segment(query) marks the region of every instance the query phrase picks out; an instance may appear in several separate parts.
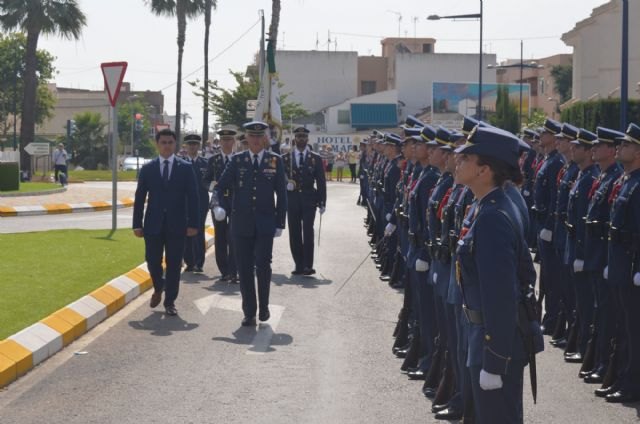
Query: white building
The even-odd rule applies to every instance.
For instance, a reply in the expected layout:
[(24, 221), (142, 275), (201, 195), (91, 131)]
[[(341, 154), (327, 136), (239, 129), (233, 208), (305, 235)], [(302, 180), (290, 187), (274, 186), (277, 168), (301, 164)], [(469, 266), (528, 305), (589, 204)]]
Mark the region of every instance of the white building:
[[(590, 99), (614, 97), (620, 97), (622, 21), (622, 0), (613, 0), (594, 9), (589, 17), (577, 23), (573, 29), (562, 35), (562, 40), (568, 45), (573, 47), (573, 80), (572, 95), (573, 99), (584, 101)], [(640, 19), (640, 1), (629, 1), (629, 46), (628, 50), (629, 60), (628, 88), (629, 98), (639, 98), (640, 70), (640, 28), (637, 24)]]

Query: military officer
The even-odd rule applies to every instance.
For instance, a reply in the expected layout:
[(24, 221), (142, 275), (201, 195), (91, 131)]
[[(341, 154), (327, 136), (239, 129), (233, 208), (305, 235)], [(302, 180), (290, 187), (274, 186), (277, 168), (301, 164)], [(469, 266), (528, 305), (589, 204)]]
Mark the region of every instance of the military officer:
[(198, 234), (194, 236), (185, 238), (185, 243), (184, 260), (186, 264), (185, 272), (189, 272), (202, 273), (205, 259), (205, 235), (204, 235), (206, 219), (208, 214), (208, 201), (209, 197), (208, 190), (209, 185), (206, 180), (207, 168), (207, 160), (199, 154), (201, 139), (200, 135), (196, 134), (187, 134), (184, 138), (185, 147), (187, 152), (183, 159), (191, 163), (196, 176), (196, 180), (198, 185), (199, 203), (199, 220)]
[(539, 141), (539, 134), (533, 129), (526, 128), (523, 132), (524, 140), (528, 143), (531, 148), (521, 156), (520, 162), (521, 172), (523, 176), (523, 183), (521, 187), (521, 192), (529, 211), (529, 222), (531, 223), (529, 231), (527, 235), (527, 241), (530, 247), (535, 247), (536, 243), (536, 232), (535, 217), (532, 210), (533, 204), (533, 195), (535, 180), (535, 162), (538, 154), (535, 148)]
[[(218, 200), (223, 197), (226, 190), (232, 190), (233, 194), (231, 205), (231, 234), (234, 239), (237, 265), (239, 273), (244, 316), (242, 326), (256, 326), (256, 311), (259, 307), (259, 321), (266, 321), (270, 318), (269, 301), (273, 239), (280, 236), (285, 226), (287, 206), (287, 183), (281, 156), (265, 150), (267, 124), (259, 121), (252, 121), (244, 125), (249, 150), (233, 156), (214, 189), (214, 214), (216, 221), (226, 218), (226, 211)], [(258, 303), (256, 303), (255, 276), (258, 284)]]
[(295, 148), (283, 156), (285, 173), (288, 178), (287, 184), (289, 237), (290, 247), (295, 265), (292, 275), (313, 275), (317, 271), (313, 268), (314, 250), (314, 224), (317, 208), (321, 215), (325, 212), (326, 204), (326, 182), (321, 156), (308, 148), (309, 130), (301, 126), (293, 129)]
[[(221, 274), (221, 281), (228, 281), (233, 283), (237, 283), (237, 272), (233, 242), (230, 234), (231, 217), (227, 216), (221, 220), (216, 220), (213, 216), (213, 210), (212, 215), (215, 232), (215, 239), (214, 237), (216, 263)], [(207, 173), (205, 179), (209, 184), (211, 192), (217, 183), (226, 167), (231, 160), (234, 153), (236, 130), (230, 127), (223, 126), (217, 133), (220, 139), (220, 147), (214, 155), (209, 159), (208, 164)], [(231, 190), (226, 190), (218, 200), (225, 210), (230, 210), (231, 204)]]
[[(383, 142), (384, 146), (384, 153), (387, 158), (387, 164), (383, 172), (382, 179), (382, 215), (384, 218), (384, 229), (391, 222), (394, 211), (394, 207), (396, 203), (397, 185), (400, 179), (402, 173), (401, 166), (402, 159), (401, 148), (402, 140), (400, 136), (392, 133), (386, 133)], [(397, 247), (397, 236), (394, 234), (387, 234), (383, 261), (381, 263), (381, 272), (386, 282), (390, 277), (389, 275), (393, 266), (393, 261)]]

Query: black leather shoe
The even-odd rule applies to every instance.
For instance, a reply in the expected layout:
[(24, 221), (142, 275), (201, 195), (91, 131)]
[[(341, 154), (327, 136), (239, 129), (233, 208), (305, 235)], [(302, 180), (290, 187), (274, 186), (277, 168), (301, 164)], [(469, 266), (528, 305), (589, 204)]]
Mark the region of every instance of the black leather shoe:
[(187, 266), (184, 270), (183, 272), (192, 272), (194, 271), (194, 267), (192, 266)]
[(196, 273), (200, 273), (200, 274), (204, 272), (202, 267), (197, 267), (199, 266), (195, 267), (194, 266), (193, 272)]
[(229, 282), (233, 284), (239, 284), (239, 280), (237, 276), (234, 275), (234, 276), (229, 277)]
[(452, 408), (447, 408), (435, 414), (435, 418), (438, 420), (449, 420), (453, 421), (462, 419), (463, 415), (463, 412)]
[(406, 358), (408, 350), (409, 349), (402, 349), (395, 352), (395, 356), (398, 358)]
[(244, 326), (255, 326), (257, 325), (255, 317), (244, 317), (242, 320), (241, 325)]
[(605, 397), (606, 401), (610, 403), (626, 403), (635, 402), (640, 400), (640, 396), (629, 393), (628, 392), (620, 390), (609, 394)]
[(270, 312), (268, 308), (263, 311), (264, 310), (260, 310), (259, 315), (259, 319), (261, 322), (268, 321), (270, 317)]
[(437, 413), (444, 410), (448, 409), (448, 404), (449, 403), (445, 404), (432, 405), (431, 411), (434, 413)]
[(392, 278), (388, 275), (383, 274), (378, 278), (382, 281), (388, 281)]
[(307, 268), (303, 271), (303, 275), (307, 276), (314, 275), (316, 273), (315, 269), (311, 268)]
[(295, 269), (292, 272), (291, 270), (291, 275), (301, 275), (303, 274), (303, 270)]
[(162, 297), (162, 292), (160, 291), (155, 291), (151, 296), (150, 303), (150, 307), (153, 308), (154, 308), (160, 304)]
[(564, 338), (554, 339), (550, 340), (550, 344), (555, 347), (562, 347), (566, 346), (567, 342), (566, 338), (562, 337)]
[(166, 306), (165, 309), (166, 314), (169, 316), (175, 316), (177, 315), (177, 311), (175, 307), (176, 306)]
[(436, 389), (428, 387), (422, 389), (424, 396), (430, 399), (432, 399), (435, 397), (436, 393)]
[(572, 363), (582, 363), (583, 359), (581, 354), (579, 353), (572, 353), (574, 354), (566, 355), (565, 354), (565, 359), (564, 357), (565, 362)]
[(579, 374), (579, 378), (583, 379), (587, 376), (593, 373), (593, 370), (589, 370), (585, 371), (580, 371)]
[(409, 371), (407, 374), (410, 380), (424, 380), (425, 378), (425, 374), (423, 370), (419, 369), (414, 371)]
[(590, 384), (600, 384), (604, 381), (604, 376), (598, 372), (594, 372), (584, 378), (584, 382)]
[(613, 385), (609, 387), (603, 388), (602, 387), (595, 390), (594, 393), (597, 397), (606, 398), (608, 395), (616, 392), (616, 390)]

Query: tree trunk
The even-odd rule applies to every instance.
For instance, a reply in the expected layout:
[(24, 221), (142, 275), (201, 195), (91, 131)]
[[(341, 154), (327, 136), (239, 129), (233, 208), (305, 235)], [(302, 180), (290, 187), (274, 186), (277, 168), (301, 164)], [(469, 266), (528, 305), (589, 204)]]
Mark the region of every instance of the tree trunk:
[(27, 32), (27, 40), (25, 52), (25, 72), (23, 77), (24, 90), (20, 131), (20, 161), (22, 170), (31, 171), (31, 156), (23, 149), (30, 143), (34, 141), (35, 131), (36, 103), (37, 87), (38, 85), (36, 72), (37, 62), (36, 54), (40, 28), (29, 28)]
[(209, 131), (208, 117), (209, 113), (209, 44), (212, 4), (212, 0), (205, 0), (205, 28), (204, 51), (204, 80), (203, 103), (203, 122), (202, 139), (203, 143), (202, 146), (204, 152), (204, 145), (208, 139)]
[(177, 39), (178, 49), (178, 71), (177, 75), (176, 98), (175, 127), (176, 138), (177, 140), (176, 146), (177, 152), (180, 148), (181, 144), (181, 96), (182, 74), (182, 61), (184, 49), (186, 29), (186, 13), (184, 7), (184, 0), (177, 0), (176, 12), (178, 24), (178, 35)]
[(271, 21), (269, 29), (269, 40), (273, 41), (274, 51), (275, 51), (277, 37), (278, 33), (280, 13), (281, 9), (281, 0), (272, 0), (272, 12)]

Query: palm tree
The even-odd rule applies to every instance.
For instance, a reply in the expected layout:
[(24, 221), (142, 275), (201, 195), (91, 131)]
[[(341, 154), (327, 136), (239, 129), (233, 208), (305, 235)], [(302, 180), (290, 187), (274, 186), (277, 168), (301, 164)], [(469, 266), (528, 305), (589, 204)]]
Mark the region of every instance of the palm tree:
[(272, 10), (271, 21), (269, 29), (269, 40), (273, 41), (274, 52), (276, 46), (277, 36), (279, 27), (279, 23), (281, 7), (281, 0), (272, 0)]
[(38, 85), (37, 74), (37, 47), (40, 34), (56, 35), (69, 39), (79, 39), (82, 29), (86, 24), (86, 17), (79, 7), (77, 0), (0, 0), (0, 22), (6, 30), (20, 30), (26, 33), (27, 39), (24, 57), (25, 64), (24, 73), (24, 87), (20, 133), (21, 169), (30, 171), (30, 157), (24, 149), (25, 146), (34, 140), (35, 132), (36, 108), (36, 98)]
[(203, 129), (202, 134), (203, 146), (208, 137), (209, 131), (208, 123), (209, 107), (209, 44), (212, 8), (214, 10), (217, 6), (217, 0), (204, 0), (205, 31), (204, 48), (204, 79), (203, 102)]
[(186, 29), (187, 19), (197, 17), (204, 9), (204, 0), (146, 0), (146, 4), (150, 4), (152, 12), (160, 16), (176, 16), (178, 24), (178, 34), (177, 38), (178, 50), (178, 68), (176, 93), (175, 130), (178, 141), (178, 147), (181, 139), (180, 134), (181, 98), (182, 76), (182, 63), (186, 34)]

